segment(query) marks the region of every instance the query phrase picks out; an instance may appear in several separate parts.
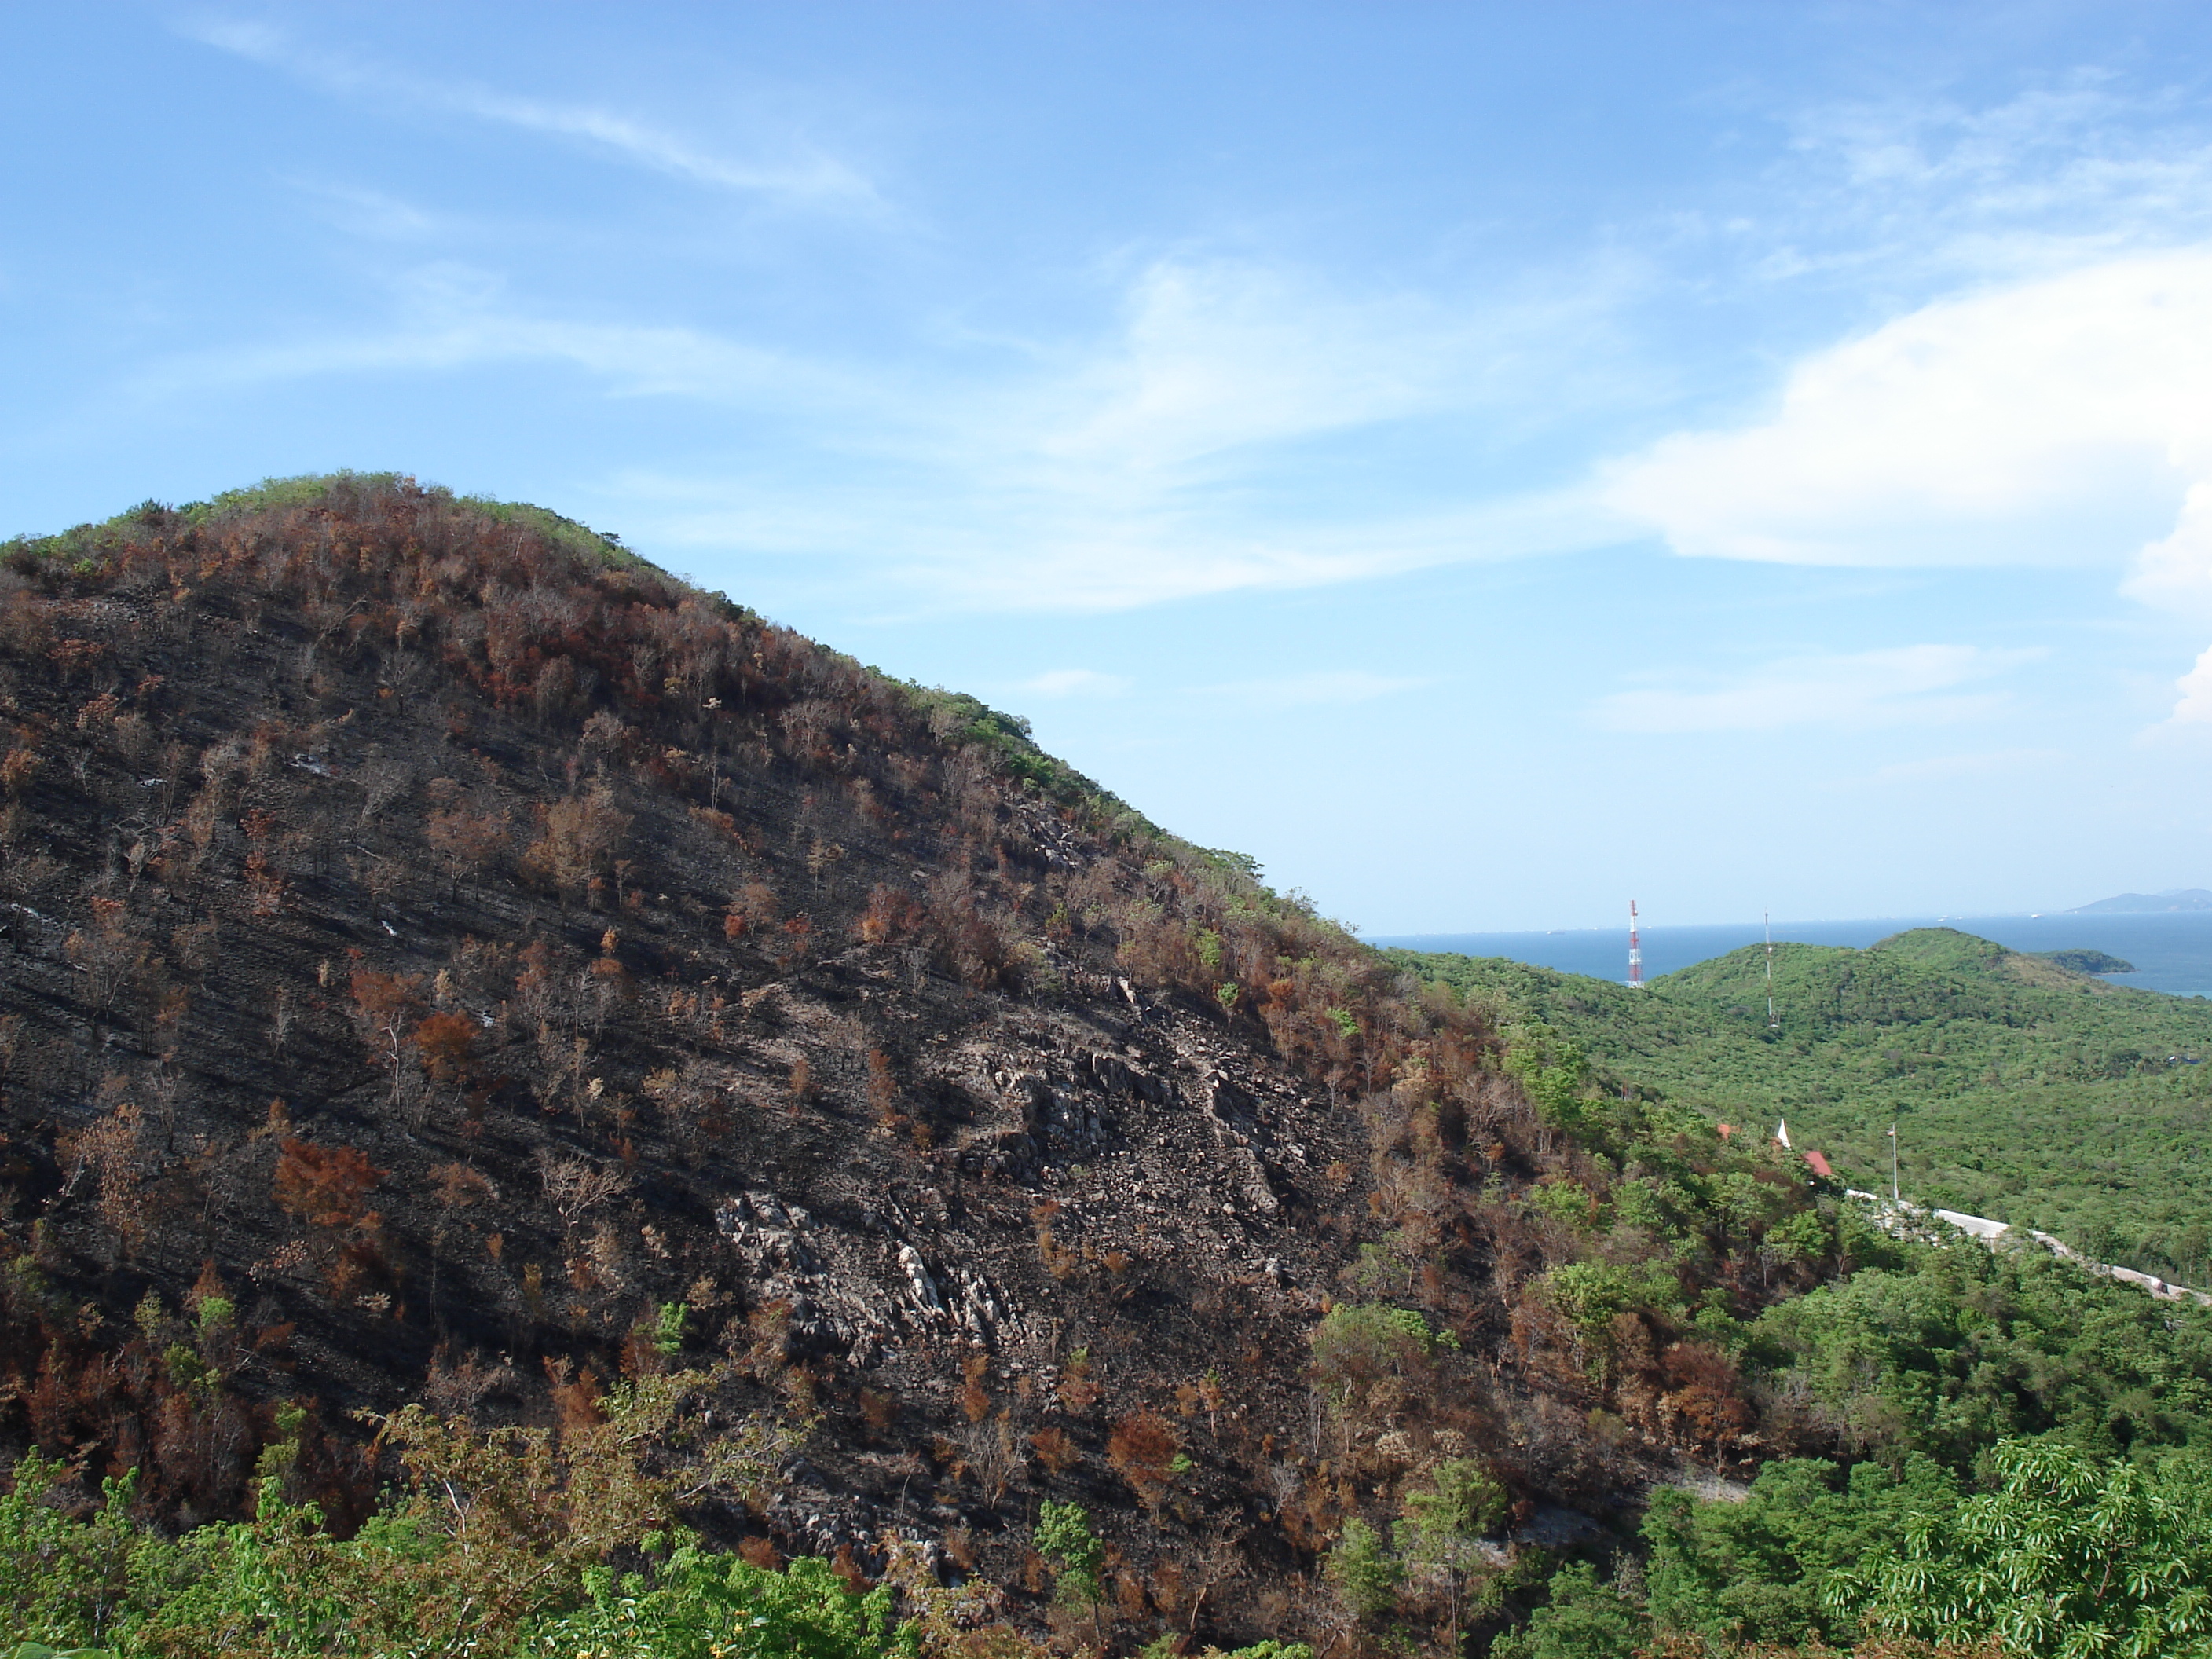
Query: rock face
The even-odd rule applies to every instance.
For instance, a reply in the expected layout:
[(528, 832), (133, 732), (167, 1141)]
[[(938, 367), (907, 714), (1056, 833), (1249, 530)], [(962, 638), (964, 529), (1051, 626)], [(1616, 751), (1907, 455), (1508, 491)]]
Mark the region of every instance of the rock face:
[[(1531, 1332), (1486, 1290), (1495, 1259), (1526, 1281), (1548, 1246), (1485, 1233), (1453, 1193), (1528, 1174), (1544, 1138), (1471, 1015), (1412, 1006), (1373, 955), (1218, 856), (1169, 839), (974, 701), (898, 684), (651, 569), (575, 525), (381, 481), (341, 479), (15, 546), (0, 574), (0, 1113), (6, 1439), (143, 1466), (149, 1497), (187, 1519), (234, 1510), (281, 1411), (311, 1413), (293, 1480), (343, 1518), (374, 1489), (346, 1413), (416, 1397), (493, 1420), (554, 1421), (641, 1368), (724, 1365), (730, 1413), (776, 1407), (817, 1422), (780, 1492), (696, 1518), (715, 1533), (869, 1559), (888, 1528), (1005, 1586), (1030, 1619), (1044, 1607), (1026, 1527), (1043, 1497), (1089, 1504), (1127, 1569), (1133, 1620), (1277, 1633), (1291, 1584), (1343, 1516), (1440, 1447), (1490, 1447), (1502, 1477), (1534, 1493), (1618, 1479), (1569, 1470), (1587, 1403), (1553, 1404), (1511, 1381)], [(1367, 1429), (1332, 1417), (1308, 1384), (1309, 1332), (1356, 1261), (1459, 1329), (1468, 1357), (1385, 1391)]]

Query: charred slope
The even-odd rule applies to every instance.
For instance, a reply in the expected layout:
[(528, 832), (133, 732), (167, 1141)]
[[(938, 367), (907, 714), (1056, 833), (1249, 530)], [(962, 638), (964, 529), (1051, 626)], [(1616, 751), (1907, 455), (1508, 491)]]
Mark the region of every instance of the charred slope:
[[(1666, 1390), (1729, 1389), (1656, 1323), (1607, 1368), (1528, 1285), (1579, 1246), (1571, 1227), (1500, 1199), (1541, 1178), (1603, 1189), (1607, 1166), (1534, 1112), (1480, 1018), (1446, 994), (1415, 1000), (1373, 954), (1218, 855), (1170, 839), (973, 700), (897, 684), (663, 574), (567, 520), (379, 477), (301, 481), (11, 547), (0, 578), (0, 1176), (6, 1183), (8, 1436), (146, 1474), (150, 1499), (187, 1519), (235, 1508), (265, 1441), (302, 1443), (293, 1479), (343, 1515), (366, 1488), (344, 1413), (410, 1398), (514, 1419), (579, 1413), (615, 1376), (717, 1351), (731, 1363), (733, 1411), (774, 1397), (821, 1425), (773, 1506), (707, 1522), (824, 1553), (902, 1527), (1018, 1590), (1041, 1589), (1024, 1526), (1041, 1495), (1080, 1496), (1109, 1522), (1128, 1617), (1281, 1629), (1295, 1579), (1348, 1513), (1388, 1503), (1439, 1455), (1482, 1454), (1522, 1502), (1601, 1502), (1673, 1437), (1743, 1453), (1747, 1411), (1686, 1419)], [(1342, 1357), (1328, 1402), (1310, 1389), (1309, 1331), (1354, 1268), (1367, 1297), (1418, 1304), (1458, 1340)], [(1589, 1407), (1638, 1385), (1632, 1431), (1589, 1435)]]

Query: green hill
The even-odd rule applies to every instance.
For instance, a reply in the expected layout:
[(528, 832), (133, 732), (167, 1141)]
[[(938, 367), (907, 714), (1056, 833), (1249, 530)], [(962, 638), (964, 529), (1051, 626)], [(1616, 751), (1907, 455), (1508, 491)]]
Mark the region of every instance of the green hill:
[(1626, 1085), (1766, 1134), (1786, 1115), (1796, 1146), (1824, 1149), (1842, 1178), (1860, 1188), (1887, 1184), (1887, 1128), (1899, 1126), (1903, 1186), (1916, 1199), (2051, 1231), (2106, 1259), (2203, 1285), (2212, 1273), (2212, 1002), (2129, 989), (1950, 928), (1900, 933), (1864, 951), (1790, 944), (1772, 948), (1775, 1024), (1767, 1023), (1767, 952), (1756, 945), (1660, 977), (1644, 991), (1498, 959), (1392, 951), (1395, 964), (1487, 1003), (1503, 1023), (1547, 1024)]

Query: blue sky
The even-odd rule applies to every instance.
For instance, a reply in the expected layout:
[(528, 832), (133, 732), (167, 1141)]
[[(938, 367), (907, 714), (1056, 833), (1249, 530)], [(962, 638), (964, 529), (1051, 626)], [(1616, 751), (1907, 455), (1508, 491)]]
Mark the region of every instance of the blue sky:
[(1178, 832), (1258, 855), (1273, 878), (1373, 934), (1611, 924), (1635, 896), (1653, 923), (2057, 908), (2122, 890), (2212, 884), (2212, 15), (2197, 4), (1146, 4), (6, 6), (0, 23), (12, 99), (0, 181), (0, 530), (39, 531), (289, 472), (380, 468), (558, 509), (892, 673), (968, 690), (1033, 719), (1041, 740)]

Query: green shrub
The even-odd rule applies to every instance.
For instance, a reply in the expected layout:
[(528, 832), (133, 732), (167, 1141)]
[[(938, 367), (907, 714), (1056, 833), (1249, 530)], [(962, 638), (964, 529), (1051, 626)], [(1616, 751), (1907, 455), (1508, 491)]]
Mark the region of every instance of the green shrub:
[[(782, 1577), (684, 1547), (660, 1567), (616, 1581), (608, 1564), (660, 1553), (677, 1492), (742, 1493), (763, 1481), (793, 1443), (787, 1432), (758, 1421), (709, 1438), (687, 1403), (711, 1378), (682, 1372), (639, 1379), (605, 1395), (603, 1419), (563, 1434), (514, 1428), (480, 1435), (411, 1405), (380, 1421), (384, 1441), (400, 1455), (408, 1480), (349, 1540), (332, 1537), (316, 1508), (284, 1502), (281, 1474), (266, 1475), (253, 1520), (204, 1525), (169, 1541), (130, 1519), (135, 1489), (129, 1478), (105, 1482), (101, 1505), (78, 1519), (52, 1501), (64, 1470), (32, 1453), (17, 1463), (13, 1489), (0, 1499), (0, 1616), (13, 1636), (60, 1649), (94, 1644), (124, 1659), (233, 1653), (278, 1656), (345, 1653), (371, 1659), (463, 1651), (488, 1656), (544, 1652), (539, 1635), (576, 1629), (650, 1628), (653, 1655), (799, 1653), (811, 1659), (881, 1659), (907, 1639), (888, 1626), (889, 1600), (848, 1597), (824, 1563), (800, 1563)], [(773, 1630), (783, 1647), (744, 1646), (761, 1630)]]
[(1087, 1513), (1079, 1504), (1043, 1501), (1032, 1535), (1035, 1548), (1045, 1559), (1060, 1563), (1056, 1595), (1068, 1605), (1089, 1605), (1096, 1627), (1098, 1607), (1104, 1592), (1100, 1574), (1105, 1554), (1104, 1542), (1090, 1527)]
[(893, 1624), (891, 1590), (882, 1585), (863, 1594), (849, 1589), (827, 1562), (816, 1558), (797, 1558), (780, 1573), (686, 1545), (653, 1573), (617, 1575), (601, 1567), (586, 1574), (586, 1605), (534, 1624), (519, 1645), (521, 1651), (566, 1659), (587, 1652), (596, 1659), (882, 1659), (917, 1651), (915, 1627)]
[(1381, 1304), (1352, 1304), (1336, 1306), (1316, 1325), (1310, 1338), (1317, 1372), (1324, 1383), (1367, 1381), (1389, 1372), (1399, 1372), (1441, 1349), (1459, 1350), (1457, 1337), (1451, 1331), (1432, 1329), (1417, 1311)]
[(1397, 1592), (1405, 1575), (1402, 1565), (1372, 1527), (1355, 1517), (1347, 1521), (1328, 1559), (1327, 1572), (1349, 1609), (1361, 1620), (1372, 1622), (1387, 1617), (1397, 1606)]
[(1525, 1628), (1502, 1636), (1490, 1648), (1491, 1659), (1635, 1659), (1650, 1640), (1650, 1620), (1612, 1584), (1599, 1583), (1590, 1565), (1577, 1561), (1560, 1567), (1550, 1579), (1548, 1603), (1533, 1614)]
[(1971, 1494), (1934, 1461), (1914, 1455), (1895, 1474), (1863, 1463), (1844, 1478), (1832, 1463), (1802, 1459), (1768, 1465), (1742, 1504), (1699, 1503), (1676, 1491), (1657, 1493), (1645, 1522), (1650, 1615), (1656, 1627), (1720, 1644), (1849, 1643), (1863, 1632), (1927, 1643), (1993, 1641), (2027, 1659), (2094, 1654), (2177, 1656), (2212, 1652), (2212, 1466), (2185, 1454), (2147, 1462), (2099, 1458), (2055, 1437), (2006, 1442), (1990, 1458), (1995, 1489)]

